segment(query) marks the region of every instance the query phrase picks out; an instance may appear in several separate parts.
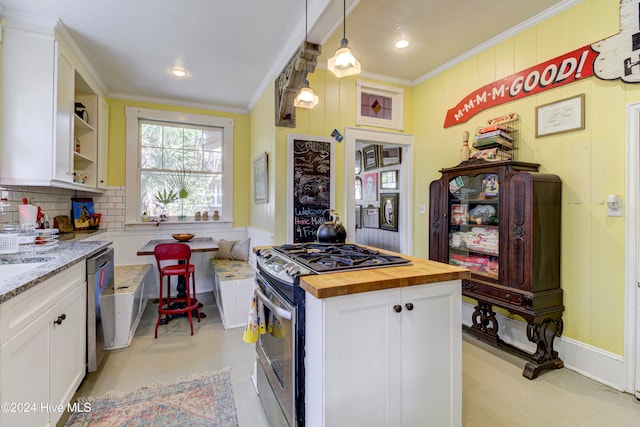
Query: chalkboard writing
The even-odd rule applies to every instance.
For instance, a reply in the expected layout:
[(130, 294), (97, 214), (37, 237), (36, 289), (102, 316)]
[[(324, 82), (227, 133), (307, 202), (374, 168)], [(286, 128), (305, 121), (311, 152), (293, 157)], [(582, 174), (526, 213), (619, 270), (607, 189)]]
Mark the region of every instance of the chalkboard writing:
[(326, 221), (323, 215), (326, 210), (330, 208), (331, 194), (331, 172), (330, 168), (331, 142), (326, 142), (303, 140), (293, 140), (293, 241), (297, 243), (315, 241), (318, 227)]

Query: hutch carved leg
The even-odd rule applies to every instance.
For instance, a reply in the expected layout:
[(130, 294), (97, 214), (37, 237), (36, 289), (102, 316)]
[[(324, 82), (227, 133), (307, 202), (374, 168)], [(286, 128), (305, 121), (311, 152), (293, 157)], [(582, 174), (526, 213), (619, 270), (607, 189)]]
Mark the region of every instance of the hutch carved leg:
[(478, 302), (472, 315), (472, 325), (469, 329), (469, 332), (484, 340), (485, 340), (493, 345), (498, 345), (499, 340), (498, 333), (499, 328), (495, 313), (493, 310), (492, 305), (484, 302)]
[(527, 379), (535, 379), (543, 370), (563, 368), (564, 362), (558, 357), (558, 353), (553, 348), (553, 344), (555, 337), (560, 337), (563, 330), (563, 322), (561, 318), (558, 319), (546, 318), (540, 323), (528, 323), (527, 328), (527, 336), (530, 341), (537, 344), (537, 350), (534, 354), (530, 356), (531, 361), (526, 364), (523, 374)]

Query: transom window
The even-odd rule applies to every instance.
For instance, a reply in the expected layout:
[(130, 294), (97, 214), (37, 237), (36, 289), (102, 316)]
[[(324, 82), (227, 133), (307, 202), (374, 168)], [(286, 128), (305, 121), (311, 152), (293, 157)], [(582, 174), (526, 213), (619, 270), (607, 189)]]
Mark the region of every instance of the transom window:
[(210, 216), (217, 210), (221, 221), (232, 221), (232, 147), (233, 120), (214, 117), (176, 113), (158, 110), (149, 110), (127, 107), (127, 222), (139, 222), (144, 211), (154, 218), (164, 214), (170, 219), (193, 219), (196, 212), (209, 212)]

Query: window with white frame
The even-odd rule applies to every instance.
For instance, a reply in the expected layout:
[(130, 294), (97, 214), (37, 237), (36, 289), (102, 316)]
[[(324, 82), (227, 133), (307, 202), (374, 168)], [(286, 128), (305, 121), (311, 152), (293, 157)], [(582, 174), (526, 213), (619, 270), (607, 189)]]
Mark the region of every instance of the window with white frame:
[(218, 212), (222, 221), (232, 221), (232, 206), (233, 202), (232, 185), (233, 120), (215, 117), (127, 107), (127, 154), (126, 219), (128, 223), (138, 222), (144, 211), (155, 218), (164, 213), (170, 219), (192, 219), (196, 212)]

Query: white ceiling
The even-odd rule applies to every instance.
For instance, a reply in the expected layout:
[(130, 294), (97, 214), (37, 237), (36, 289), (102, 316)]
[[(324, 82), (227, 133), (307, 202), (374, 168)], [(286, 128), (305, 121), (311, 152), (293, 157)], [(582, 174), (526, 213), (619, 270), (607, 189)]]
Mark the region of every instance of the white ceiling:
[[(248, 111), (267, 86), (284, 67), (305, 36), (305, 4), (303, 0), (31, 0), (0, 0), (5, 9), (1, 13), (7, 24), (14, 22), (52, 26), (60, 19), (89, 61), (111, 96), (153, 100), (172, 100), (177, 102), (240, 111)], [(346, 36), (362, 67), (364, 76), (379, 77), (407, 84), (414, 84), (461, 58), (571, 6), (582, 0), (347, 0)], [(308, 0), (309, 41), (322, 44), (321, 67), (339, 46), (343, 33), (343, 2), (339, 0)], [(189, 71), (189, 77), (177, 79), (169, 74), (169, 69), (179, 64)], [(399, 51), (393, 47), (397, 36), (406, 36), (412, 43), (409, 48)]]

